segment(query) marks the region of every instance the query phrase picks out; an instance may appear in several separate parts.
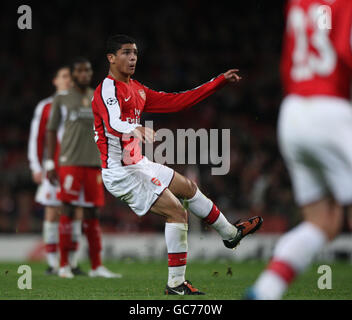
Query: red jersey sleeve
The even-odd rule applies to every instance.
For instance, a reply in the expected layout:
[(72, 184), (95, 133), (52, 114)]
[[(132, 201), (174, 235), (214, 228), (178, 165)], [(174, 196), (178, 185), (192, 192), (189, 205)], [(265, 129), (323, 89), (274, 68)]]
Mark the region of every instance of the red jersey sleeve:
[(146, 94), (146, 103), (144, 108), (144, 112), (157, 113), (163, 113), (176, 112), (190, 107), (194, 105), (203, 100), (218, 90), (225, 85), (227, 81), (222, 73), (221, 75), (208, 81), (208, 82), (193, 89), (182, 92), (176, 93), (168, 93), (155, 91), (145, 86), (144, 87)]

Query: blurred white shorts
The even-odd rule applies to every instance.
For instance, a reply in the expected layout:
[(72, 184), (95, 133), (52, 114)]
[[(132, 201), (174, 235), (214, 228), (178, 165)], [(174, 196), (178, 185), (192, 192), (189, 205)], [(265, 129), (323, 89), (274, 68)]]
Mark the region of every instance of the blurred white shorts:
[(58, 186), (55, 186), (51, 184), (47, 178), (44, 178), (43, 182), (39, 185), (35, 196), (35, 201), (39, 203), (44, 206), (60, 206), (61, 204), (60, 200), (58, 200), (57, 196)]
[(161, 193), (169, 186), (174, 176), (174, 170), (168, 167), (151, 161), (145, 157), (136, 164), (125, 166), (119, 164), (111, 165), (111, 168), (106, 169), (102, 168), (102, 176), (105, 187), (111, 194), (127, 203), (134, 212), (139, 216), (146, 214), (158, 198)]
[(296, 202), (301, 206), (306, 205), (321, 199), (326, 195), (331, 194), (340, 205), (352, 204), (352, 107), (349, 101), (341, 98), (325, 96), (304, 97), (296, 95), (289, 95), (283, 101), (281, 105), (278, 123), (278, 132), (279, 146), (289, 172), (293, 186)]

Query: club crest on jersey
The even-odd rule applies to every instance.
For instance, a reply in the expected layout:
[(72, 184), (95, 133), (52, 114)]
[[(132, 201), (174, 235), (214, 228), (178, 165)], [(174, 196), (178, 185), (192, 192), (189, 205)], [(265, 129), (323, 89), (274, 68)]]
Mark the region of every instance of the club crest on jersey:
[(155, 177), (151, 179), (151, 182), (158, 186), (161, 186), (161, 182), (156, 178)]
[(143, 100), (147, 100), (146, 99), (145, 91), (142, 89), (138, 90), (138, 91)]
[(116, 98), (115, 97), (111, 97), (107, 99), (106, 102), (107, 104), (111, 106), (112, 105), (116, 104), (118, 102)]

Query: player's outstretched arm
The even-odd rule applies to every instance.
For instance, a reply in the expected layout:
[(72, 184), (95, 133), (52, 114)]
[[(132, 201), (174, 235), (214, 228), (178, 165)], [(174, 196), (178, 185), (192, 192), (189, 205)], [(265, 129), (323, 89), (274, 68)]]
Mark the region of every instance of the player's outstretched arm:
[(146, 102), (144, 111), (154, 113), (165, 113), (181, 111), (194, 105), (211, 95), (228, 83), (236, 83), (242, 79), (237, 73), (239, 69), (230, 69), (224, 73), (193, 89), (177, 93), (168, 93), (155, 91), (145, 87), (146, 98)]

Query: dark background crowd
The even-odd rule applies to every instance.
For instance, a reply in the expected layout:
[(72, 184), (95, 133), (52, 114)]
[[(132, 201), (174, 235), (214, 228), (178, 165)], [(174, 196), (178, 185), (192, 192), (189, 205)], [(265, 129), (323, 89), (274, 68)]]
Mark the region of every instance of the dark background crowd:
[[(176, 165), (172, 167), (196, 180), (205, 194), (213, 200), (231, 221), (244, 217), (260, 214), (266, 219), (262, 232), (283, 232), (295, 224), (300, 217), (294, 203), (287, 171), (279, 154), (276, 137), (276, 121), (282, 95), (279, 72), (281, 42), (284, 25), (283, 12), (283, 1), (248, 0), (244, 3), (219, 1), (206, 2), (197, 0), (168, 2), (101, 1), (97, 2), (64, 0), (50, 1), (32, 1), (2, 6), (0, 23), (1, 27), (0, 80), (0, 232), (41, 232), (44, 208), (34, 202), (36, 186), (32, 181), (27, 158), (27, 147), (30, 124), (36, 104), (42, 99), (52, 94), (54, 89), (51, 84), (52, 74), (59, 65), (67, 64), (74, 56), (86, 56), (91, 60), (94, 71), (93, 88), (107, 75), (108, 66), (104, 53), (105, 41), (108, 35), (118, 33), (128, 34), (136, 39), (139, 52), (139, 60), (134, 77), (152, 89), (175, 92), (192, 88), (231, 68), (238, 68), (243, 79), (235, 88), (228, 86), (195, 107), (177, 114), (157, 115), (145, 115), (144, 119), (149, 120), (153, 119), (155, 128), (182, 128), (231, 129), (231, 161), (230, 172), (223, 176), (210, 175), (211, 165)], [(106, 203), (101, 213), (101, 222), (104, 232), (151, 232), (164, 230), (162, 221), (150, 213), (140, 219), (126, 206), (106, 192)], [(31, 5), (33, 19), (31, 31), (17, 29), (17, 9), (20, 4)], [(206, 225), (198, 224), (199, 231), (207, 232)]]

